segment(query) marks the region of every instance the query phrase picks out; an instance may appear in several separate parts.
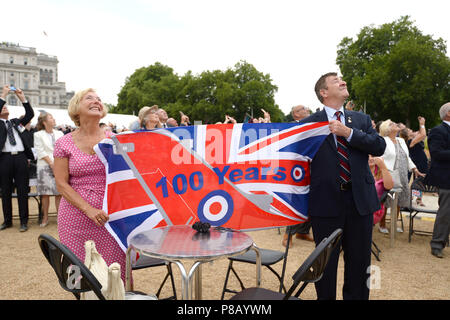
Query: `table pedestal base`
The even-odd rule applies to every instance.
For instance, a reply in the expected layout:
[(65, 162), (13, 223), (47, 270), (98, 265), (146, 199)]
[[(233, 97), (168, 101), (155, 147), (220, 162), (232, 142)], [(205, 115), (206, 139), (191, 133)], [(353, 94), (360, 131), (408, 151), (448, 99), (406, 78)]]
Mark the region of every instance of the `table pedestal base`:
[[(213, 260), (201, 261), (196, 261), (189, 270), (188, 273), (183, 263), (179, 260), (167, 260), (174, 263), (178, 266), (180, 271), (182, 279), (181, 284), (182, 300), (192, 300), (194, 295), (196, 300), (202, 300), (202, 264), (206, 262), (212, 261)], [(128, 249), (126, 256), (126, 282), (125, 287), (126, 291), (132, 291), (131, 278), (131, 249)], [(254, 250), (256, 254), (256, 286), (260, 288), (261, 280), (261, 257), (259, 249), (254, 245), (250, 249)], [(195, 291), (193, 296), (194, 287)]]

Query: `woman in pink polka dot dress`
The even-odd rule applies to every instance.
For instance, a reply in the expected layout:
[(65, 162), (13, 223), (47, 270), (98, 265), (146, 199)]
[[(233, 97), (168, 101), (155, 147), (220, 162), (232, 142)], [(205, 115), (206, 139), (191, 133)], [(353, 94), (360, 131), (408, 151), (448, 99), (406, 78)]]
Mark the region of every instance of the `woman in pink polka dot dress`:
[(59, 191), (63, 196), (59, 206), (57, 222), (60, 241), (68, 247), (83, 263), (85, 258), (85, 250), (84, 245), (86, 241), (93, 240), (98, 251), (108, 265), (117, 261), (121, 266), (121, 278), (125, 281), (126, 255), (104, 226), (109, 218), (102, 208), (106, 179), (105, 167), (92, 148), (105, 137), (104, 131), (99, 126), (99, 122), (106, 114), (106, 110), (96, 92), (92, 89), (86, 89), (74, 95), (69, 104), (68, 112), (71, 118), (79, 128), (73, 132), (62, 137), (56, 141), (54, 151), (55, 180)]

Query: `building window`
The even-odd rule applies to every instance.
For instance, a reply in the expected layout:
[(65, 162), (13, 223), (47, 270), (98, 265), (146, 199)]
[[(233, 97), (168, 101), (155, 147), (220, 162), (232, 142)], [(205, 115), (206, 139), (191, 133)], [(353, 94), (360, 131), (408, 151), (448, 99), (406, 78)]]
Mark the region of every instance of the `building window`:
[(10, 64), (13, 64), (14, 62), (14, 57), (11, 56), (10, 59)]
[(24, 90), (28, 90), (29, 88), (29, 84), (28, 80), (25, 80), (24, 83)]
[(16, 106), (17, 104), (17, 100), (15, 96), (10, 96), (9, 99), (9, 105)]

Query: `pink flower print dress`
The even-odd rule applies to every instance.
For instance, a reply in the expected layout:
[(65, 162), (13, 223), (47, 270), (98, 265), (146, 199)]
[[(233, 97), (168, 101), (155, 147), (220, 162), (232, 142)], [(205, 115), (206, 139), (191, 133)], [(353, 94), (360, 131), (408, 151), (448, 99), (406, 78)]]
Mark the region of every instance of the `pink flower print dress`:
[[(96, 247), (108, 266), (114, 262), (118, 262), (121, 267), (121, 277), (125, 284), (126, 264), (126, 255), (112, 236), (104, 226), (98, 226), (81, 211), (62, 197), (58, 212), (57, 222), (60, 241), (70, 249), (84, 263), (85, 255), (84, 243), (89, 240), (94, 241)], [(85, 200), (92, 206), (98, 209), (102, 209), (106, 180), (106, 175), (105, 168), (98, 156), (87, 154), (81, 151), (75, 144), (72, 137), (72, 132), (56, 140), (54, 151), (54, 157), (61, 158), (68, 158), (69, 162), (69, 184)]]

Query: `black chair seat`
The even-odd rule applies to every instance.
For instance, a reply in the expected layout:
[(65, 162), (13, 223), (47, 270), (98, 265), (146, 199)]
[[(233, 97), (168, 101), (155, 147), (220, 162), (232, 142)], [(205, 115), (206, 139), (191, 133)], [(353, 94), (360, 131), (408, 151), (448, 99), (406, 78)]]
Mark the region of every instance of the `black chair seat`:
[(132, 265), (132, 270), (137, 270), (149, 267), (153, 267), (162, 266), (167, 265), (165, 264), (169, 263), (164, 260), (156, 258), (145, 256), (140, 256), (136, 263)]
[[(280, 261), (284, 258), (285, 255), (284, 252), (267, 249), (260, 249), (261, 257), (261, 264), (265, 266), (267, 265), (271, 265)], [(230, 259), (230, 260), (254, 264), (256, 263), (256, 251), (252, 250), (240, 255), (228, 258)]]
[(422, 213), (437, 214), (437, 209), (432, 209), (425, 207), (420, 207), (412, 206), (412, 211), (417, 213), (421, 212)]
[[(249, 288), (242, 291), (238, 293), (229, 300), (282, 300), (285, 298), (285, 294), (277, 292), (262, 288), (258, 288), (254, 287), (253, 288)], [(300, 300), (299, 298), (291, 296), (288, 300)]]

